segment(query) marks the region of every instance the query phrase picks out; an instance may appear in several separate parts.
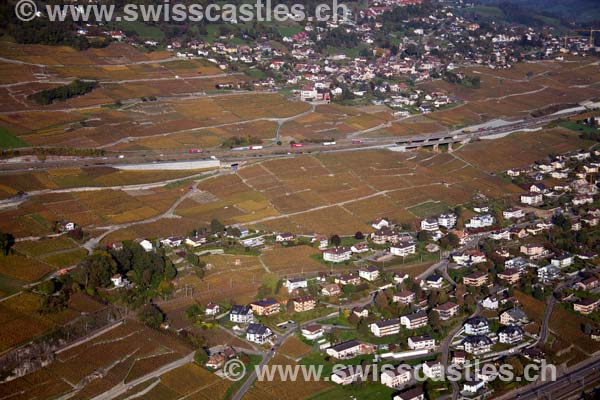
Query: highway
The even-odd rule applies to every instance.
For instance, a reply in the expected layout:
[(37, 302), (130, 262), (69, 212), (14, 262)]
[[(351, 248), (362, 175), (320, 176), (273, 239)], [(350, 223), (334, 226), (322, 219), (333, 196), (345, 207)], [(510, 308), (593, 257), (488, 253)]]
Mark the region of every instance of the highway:
[(317, 154), (390, 148), (400, 151), (416, 149), (421, 147), (455, 143), (464, 143), (477, 139), (502, 135), (521, 130), (527, 130), (539, 128), (559, 118), (563, 118), (578, 114), (581, 110), (573, 110), (541, 117), (524, 119), (496, 127), (482, 127), (478, 125), (460, 130), (440, 132), (427, 135), (422, 134), (402, 137), (393, 137), (341, 139), (337, 140), (335, 145), (325, 146), (319, 143), (306, 143), (301, 147), (293, 148), (281, 146), (274, 143), (255, 150), (245, 149), (225, 149), (205, 150), (199, 153), (190, 153), (190, 149), (160, 150), (137, 150), (117, 152), (107, 152), (105, 156), (93, 157), (72, 157), (60, 159), (54, 159), (50, 157), (45, 161), (37, 161), (1, 162), (2, 169), (1, 173), (76, 167), (95, 166), (117, 167), (130, 164), (159, 164), (163, 162), (187, 162), (215, 158), (227, 163), (233, 163), (247, 161), (260, 158), (271, 158), (292, 157), (302, 154)]

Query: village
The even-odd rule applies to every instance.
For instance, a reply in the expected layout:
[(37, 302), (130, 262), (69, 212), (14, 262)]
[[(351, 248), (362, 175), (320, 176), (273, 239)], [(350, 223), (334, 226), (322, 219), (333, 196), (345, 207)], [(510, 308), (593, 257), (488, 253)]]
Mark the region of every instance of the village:
[[(343, 20), (320, 23), (311, 17), (293, 29), (283, 31), (274, 37), (272, 32), (254, 32), (253, 37), (241, 31), (242, 45), (234, 24), (221, 27), (212, 41), (194, 40), (185, 43), (178, 39), (163, 43), (153, 40), (144, 41), (126, 35), (122, 30), (106, 31), (94, 26), (79, 30), (80, 35), (93, 37), (100, 35), (116, 41), (123, 41), (138, 47), (153, 50), (164, 47), (176, 57), (182, 59), (200, 58), (216, 65), (222, 70), (232, 72), (243, 71), (257, 78), (249, 86), (261, 90), (291, 90), (299, 100), (316, 103), (337, 102), (350, 105), (372, 104), (388, 106), (397, 117), (425, 114), (459, 104), (462, 100), (446, 90), (421, 88), (421, 83), (442, 79), (469, 88), (479, 88), (480, 76), (465, 74), (463, 68), (481, 66), (491, 69), (509, 69), (517, 63), (545, 60), (564, 61), (566, 56), (586, 56), (597, 51), (591, 36), (563, 35), (547, 29), (537, 29), (516, 24), (480, 23), (470, 17), (468, 4), (458, 8), (442, 4), (438, 8), (422, 0), (369, 1), (369, 5)], [(390, 28), (395, 24), (401, 25), (398, 32)], [(223, 85), (220, 89), (234, 89), (232, 85)]]
[[(501, 360), (516, 365), (557, 357), (543, 344), (548, 335), (551, 307), (563, 307), (569, 312), (584, 316), (588, 322), (580, 330), (592, 340), (600, 342), (600, 284), (595, 233), (600, 218), (596, 174), (600, 165), (600, 151), (582, 150), (541, 160), (527, 168), (506, 170), (505, 177), (521, 184), (524, 191), (518, 204), (503, 204), (476, 197), (468, 210), (459, 208), (420, 221), (416, 232), (382, 217), (370, 221), (373, 231), (348, 238), (322, 235), (305, 236), (287, 232), (258, 232), (238, 225), (224, 229), (223, 234), (245, 248), (259, 250), (266, 246), (294, 246), (303, 242), (321, 250), (321, 262), (331, 267), (330, 273), (306, 274), (300, 272), (280, 277), (276, 293), (246, 304), (206, 303), (191, 307), (192, 320), (197, 325), (210, 326), (217, 324), (248, 343), (259, 352), (273, 356), (291, 334), (312, 347), (318, 363), (347, 362), (352, 365), (357, 358), (411, 363), (436, 384), (426, 386), (428, 396), (450, 390), (450, 382), (438, 380), (449, 365), (466, 367), (476, 361), (483, 365)], [(193, 236), (137, 241), (146, 252), (153, 252), (158, 247), (168, 248), (167, 253), (209, 254), (223, 238), (209, 232), (200, 232)], [(423, 399), (424, 391), (414, 386), (414, 371), (399, 370), (382, 374), (378, 383), (398, 391), (394, 399)], [(478, 372), (473, 380), (463, 381), (459, 390), (462, 398), (481, 398), (505, 389), (495, 378)], [(228, 359), (236, 356), (236, 349), (223, 345), (207, 351), (205, 365), (217, 373)], [(431, 259), (431, 266), (415, 277), (402, 272), (403, 266), (424, 258)], [(346, 371), (331, 374), (331, 381), (341, 385), (355, 384), (361, 373)], [(529, 296), (550, 306), (543, 315), (532, 315), (530, 305), (519, 301)], [(115, 288), (127, 288), (127, 278), (118, 274), (111, 278)], [(112, 243), (112, 251), (122, 249), (123, 243)], [(174, 329), (167, 319), (161, 326), (165, 329)]]

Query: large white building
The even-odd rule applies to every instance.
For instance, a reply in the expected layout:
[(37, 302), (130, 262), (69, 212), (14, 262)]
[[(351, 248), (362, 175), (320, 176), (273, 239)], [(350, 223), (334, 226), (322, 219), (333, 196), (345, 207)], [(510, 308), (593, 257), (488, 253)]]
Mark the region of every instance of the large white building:
[(457, 221), (457, 217), (455, 214), (451, 213), (447, 213), (445, 214), (441, 214), (438, 218), (438, 225), (444, 227), (448, 229), (451, 229), (455, 227)]
[(402, 242), (395, 244), (390, 247), (390, 253), (395, 256), (401, 257), (405, 257), (412, 254), (416, 254), (416, 244), (412, 240), (407, 242)]
[(347, 247), (337, 247), (328, 249), (323, 252), (323, 259), (330, 262), (337, 263), (343, 262), (349, 260), (352, 255), (352, 250)]

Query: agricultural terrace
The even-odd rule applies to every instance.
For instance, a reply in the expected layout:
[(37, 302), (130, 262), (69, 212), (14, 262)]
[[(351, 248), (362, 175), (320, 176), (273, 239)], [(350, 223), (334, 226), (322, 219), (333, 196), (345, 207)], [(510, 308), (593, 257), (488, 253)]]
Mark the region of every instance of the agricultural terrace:
[(600, 91), (596, 85), (600, 80), (600, 65), (590, 60), (578, 58), (562, 62), (548, 61), (532, 63), (519, 63), (507, 70), (492, 70), (480, 67), (469, 68), (461, 71), (471, 76), (478, 76), (481, 80), (481, 88), (471, 89), (438, 80), (419, 85), (427, 90), (443, 90), (458, 97), (464, 103), (451, 109), (430, 113), (428, 117), (446, 126), (455, 127), (479, 123), (493, 118), (512, 117), (525, 117), (537, 110), (544, 109), (548, 104), (566, 106), (598, 96)]
[(200, 175), (204, 170), (169, 171), (165, 170), (141, 171), (120, 170), (110, 167), (95, 167), (60, 169), (52, 169), (44, 171), (9, 173), (4, 173), (0, 189), (0, 199), (10, 198), (21, 192), (29, 193), (49, 189), (61, 189), (91, 187), (116, 187), (149, 184), (157, 182), (176, 181), (187, 177)]
[(65, 324), (79, 316), (84, 312), (88, 313), (99, 310), (103, 305), (84, 295), (75, 295), (70, 300), (68, 308), (57, 312), (47, 313), (41, 313), (43, 302), (42, 297), (27, 291), (0, 302), (0, 321), (2, 321), (3, 333), (0, 337), (0, 353), (27, 342)]
[[(192, 350), (188, 345), (173, 336), (161, 333), (136, 322), (128, 321), (83, 343), (56, 354), (55, 361), (32, 374), (1, 385), (0, 390), (5, 396), (20, 394), (18, 395), (29, 398), (41, 397), (45, 398), (66, 395), (74, 395), (78, 398), (90, 398), (100, 394), (120, 383), (127, 383), (143, 377), (163, 366), (181, 359), (190, 354)], [(191, 369), (185, 377), (196, 376), (199, 383), (203, 379), (210, 383), (210, 373)], [(86, 379), (100, 369), (106, 372), (95, 379)]]
[[(288, 380), (283, 383), (277, 375), (272, 382), (264, 381), (257, 381), (244, 397), (247, 400), (292, 400), (311, 397), (328, 389), (331, 388), (331, 384), (321, 381), (313, 381), (305, 382), (302, 378), (295, 381)], [(277, 354), (271, 361), (270, 365), (294, 365), (295, 363), (283, 355)]]
[(262, 139), (272, 139), (275, 135), (275, 120), (283, 118), (291, 118), (311, 110), (307, 103), (289, 101), (277, 94), (262, 94), (255, 91), (242, 94), (223, 94), (210, 97), (202, 96), (137, 103), (123, 108), (92, 108), (67, 112), (51, 111), (0, 115), (0, 124), (22, 140), (33, 146), (49, 145), (82, 148), (100, 147), (119, 151), (167, 148), (213, 147), (220, 145), (224, 140), (233, 136), (252, 136)]

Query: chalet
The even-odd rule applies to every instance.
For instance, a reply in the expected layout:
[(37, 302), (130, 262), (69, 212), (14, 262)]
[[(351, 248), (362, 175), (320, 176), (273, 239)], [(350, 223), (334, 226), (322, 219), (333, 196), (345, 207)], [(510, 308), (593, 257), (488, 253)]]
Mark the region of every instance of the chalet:
[(529, 322), (527, 315), (523, 311), (517, 307), (512, 307), (514, 308), (509, 309), (500, 314), (500, 323), (504, 325), (523, 325)]
[(208, 303), (205, 308), (205, 315), (210, 316), (215, 316), (219, 314), (220, 310), (220, 306), (217, 304), (210, 302), (212, 303)]
[(383, 245), (387, 243), (394, 243), (398, 242), (399, 238), (398, 234), (395, 230), (388, 228), (383, 228), (378, 230), (377, 230), (371, 234), (371, 240), (376, 244)]
[(481, 301), (481, 304), (483, 308), (491, 310), (495, 310), (499, 308), (499, 300), (498, 296), (494, 295), (493, 296), (489, 296), (485, 298)]
[(207, 234), (203, 234), (205, 235), (197, 235), (189, 237), (185, 239), (185, 244), (191, 247), (195, 248), (207, 243), (209, 235)]
[(307, 326), (306, 326), (301, 329), (301, 333), (303, 337), (309, 340), (314, 340), (319, 338), (323, 336), (325, 332), (321, 325), (309, 325)]
[(402, 304), (409, 304), (415, 301), (416, 297), (415, 293), (409, 290), (403, 290), (399, 292), (394, 294), (393, 297), (392, 301), (394, 302), (398, 302)]
[(575, 206), (582, 206), (588, 204), (592, 204), (594, 200), (592, 195), (591, 197), (591, 195), (580, 194), (575, 196), (572, 200), (572, 204)]
[(507, 344), (514, 344), (519, 343), (523, 340), (524, 334), (524, 330), (520, 326), (514, 325), (509, 325), (501, 328), (498, 334), (499, 342)]
[(471, 218), (465, 225), (466, 228), (473, 229), (477, 229), (492, 226), (494, 223), (494, 217), (489, 214), (484, 214), (482, 215), (478, 215)]
[(147, 240), (144, 239), (144, 240), (139, 241), (139, 245), (143, 248), (144, 251), (149, 252), (153, 251), (154, 249), (154, 248), (151, 242)]
[(169, 247), (179, 247), (184, 241), (184, 237), (174, 236), (161, 240), (160, 242), (162, 246)]
[(306, 296), (302, 297), (293, 299), (293, 302), (294, 312), (303, 312), (313, 310), (316, 306), (316, 301), (313, 297), (309, 296)]
[(232, 322), (245, 324), (250, 323), (254, 321), (254, 315), (253, 311), (251, 307), (246, 305), (234, 305), (230, 312), (230, 319)]
[(359, 285), (361, 282), (360, 277), (354, 274), (350, 273), (351, 274), (345, 274), (335, 278), (334, 282), (341, 285)]
[(435, 311), (439, 314), (440, 320), (448, 320), (452, 318), (458, 314), (459, 310), (459, 305), (452, 302), (448, 301), (434, 308), (434, 312)]
[(484, 205), (477, 205), (473, 207), (473, 210), (477, 213), (488, 213), (489, 211), (489, 207)]
[(416, 243), (412, 241), (404, 242), (395, 244), (390, 247), (390, 253), (395, 256), (401, 257), (405, 257), (412, 254), (416, 254)]
[(269, 328), (261, 324), (251, 323), (248, 327), (246, 331), (246, 339), (251, 342), (257, 343), (258, 344), (262, 344), (266, 343), (273, 333)]
[(581, 222), (586, 224), (587, 225), (592, 227), (597, 226), (600, 220), (599, 219), (596, 215), (589, 213), (581, 217)]
[(423, 391), (420, 387), (416, 387), (411, 389), (407, 390), (395, 395), (393, 399), (394, 400), (424, 400), (425, 396)]
[(376, 230), (380, 230), (384, 228), (386, 228), (390, 226), (390, 224), (388, 220), (384, 218), (379, 218), (375, 220), (374, 220), (372, 224), (370, 225)]
[(492, 340), (486, 336), (482, 335), (467, 336), (462, 342), (463, 347), (466, 352), (471, 354), (478, 355), (486, 353), (491, 351), (491, 347), (493, 344)]
[(379, 337), (387, 336), (397, 334), (400, 332), (400, 321), (397, 319), (392, 319), (388, 320), (384, 320), (373, 323), (369, 326), (374, 336)]
[(352, 313), (353, 314), (359, 318), (367, 318), (369, 315), (369, 311), (368, 307), (364, 306), (355, 306), (357, 307), (353, 307), (351, 311)]
[(574, 302), (573, 305), (574, 311), (578, 312), (584, 315), (590, 314), (598, 310), (600, 303), (600, 299), (587, 298)]
[(374, 281), (378, 279), (380, 275), (380, 273), (379, 269), (373, 266), (368, 266), (361, 268), (359, 271), (359, 276), (364, 279), (368, 281)]
[(539, 256), (543, 254), (545, 249), (542, 245), (538, 244), (534, 244), (530, 243), (530, 244), (521, 245), (520, 248), (520, 252), (528, 256), (532, 257)]
[(267, 316), (275, 314), (280, 312), (280, 304), (274, 299), (264, 299), (249, 303), (254, 313), (259, 316)]
[(508, 230), (496, 230), (492, 232), (491, 233), (489, 237), (494, 240), (510, 240), (511, 238), (511, 232)]
[(412, 372), (410, 369), (406, 369), (399, 367), (392, 369), (387, 369), (381, 373), (380, 378), (381, 384), (391, 388), (396, 388), (401, 387), (407, 384), (412, 378)]
[(544, 283), (548, 283), (556, 279), (560, 278), (561, 274), (560, 268), (554, 266), (550, 264), (539, 268), (537, 270), (538, 279)]
[(591, 277), (584, 279), (581, 281), (575, 284), (575, 287), (581, 290), (588, 291), (596, 288), (600, 286), (600, 280), (599, 278), (595, 276), (591, 276)]
[(352, 250), (347, 247), (337, 247), (328, 249), (323, 252), (323, 259), (329, 262), (338, 263), (346, 261), (351, 259), (352, 254)]
[(332, 374), (330, 378), (331, 381), (337, 384), (344, 385), (348, 385), (360, 379), (362, 374), (362, 372), (357, 368), (351, 367), (353, 366), (349, 366), (342, 369), (335, 370)]
[(505, 262), (505, 267), (511, 269), (516, 269), (520, 271), (524, 271), (527, 267), (538, 267), (534, 264), (533, 264), (524, 258), (522, 257), (515, 257)]
[(462, 391), (468, 395), (470, 394), (472, 395), (477, 393), (485, 388), (485, 382), (482, 380), (468, 380), (464, 382)]
[(420, 328), (427, 326), (428, 322), (428, 318), (426, 312), (419, 312), (403, 316), (400, 318), (400, 322), (406, 329), (410, 329), (412, 330)]
[(316, 235), (311, 241), (311, 243), (318, 243), (318, 248), (321, 250), (325, 250), (329, 244), (328, 239), (326, 236), (322, 235)]
[(290, 293), (291, 293), (295, 291), (295, 290), (304, 289), (308, 287), (308, 283), (306, 279), (304, 278), (289, 278), (291, 279), (287, 279), (283, 282), (283, 286), (287, 288), (289, 294)]
[(264, 237), (260, 236), (258, 237), (248, 238), (240, 240), (239, 242), (241, 246), (250, 248), (263, 246), (265, 244), (265, 240)]
[(124, 279), (123, 279), (121, 274), (116, 274), (111, 277), (111, 281), (115, 287), (120, 287), (124, 286)]
[(321, 293), (323, 296), (327, 296), (331, 297), (338, 296), (341, 294), (341, 290), (339, 286), (336, 284), (329, 284), (325, 286), (321, 289)]
[(503, 217), (506, 219), (518, 219), (524, 217), (525, 215), (523, 210), (518, 208), (510, 208), (508, 209), (503, 211)]
[(444, 282), (442, 277), (434, 274), (427, 277), (424, 282), (426, 287), (434, 289), (438, 289), (442, 288)]
[(359, 254), (367, 252), (370, 250), (367, 242), (359, 242), (361, 243), (357, 243), (351, 246), (351, 249), (352, 253), (356, 253)]
[(463, 326), (464, 332), (468, 335), (484, 335), (490, 332), (490, 323), (485, 317), (476, 316), (466, 320)]
[(438, 361), (429, 361), (422, 364), (422, 368), (424, 376), (431, 379), (435, 379), (440, 378), (443, 374), (444, 369), (442, 363)]
[(477, 271), (463, 277), (463, 282), (466, 286), (475, 287), (480, 287), (488, 283), (488, 274), (484, 272), (480, 271)]
[(288, 232), (286, 233), (281, 233), (277, 235), (275, 239), (277, 243), (278, 242), (291, 242), (295, 240), (296, 238), (297, 237), (293, 234)]
[(541, 193), (537, 193), (529, 192), (531, 193), (521, 194), (520, 199), (521, 203), (527, 205), (538, 205), (542, 203), (543, 201), (543, 197)]
[(528, 236), (529, 236), (529, 234), (525, 228), (514, 228), (510, 230), (511, 234), (517, 237), (518, 239), (522, 239)]
[(551, 258), (551, 264), (556, 267), (560, 268), (564, 268), (569, 266), (573, 264), (573, 256), (569, 254), (562, 254)]
[(210, 356), (208, 360), (205, 365), (205, 366), (214, 370), (220, 369), (224, 364), (225, 362), (225, 356), (222, 354), (218, 353)]
[(461, 365), (466, 363), (466, 353), (463, 351), (454, 351), (452, 355), (451, 362), (453, 364), (457, 365)]
[(508, 268), (510, 269), (506, 269), (502, 272), (498, 273), (497, 277), (500, 279), (505, 281), (510, 284), (514, 284), (518, 282), (520, 278), (521, 274), (521, 270), (514, 268)]
[(368, 354), (372, 354), (374, 350), (374, 346), (368, 343), (361, 342), (356, 340), (351, 340), (349, 341), (343, 342), (331, 347), (326, 350), (326, 353), (330, 356), (340, 360), (349, 359), (356, 357), (360, 355)]
[(410, 349), (413, 350), (427, 350), (434, 349), (436, 345), (435, 339), (428, 335), (409, 337), (407, 342)]

